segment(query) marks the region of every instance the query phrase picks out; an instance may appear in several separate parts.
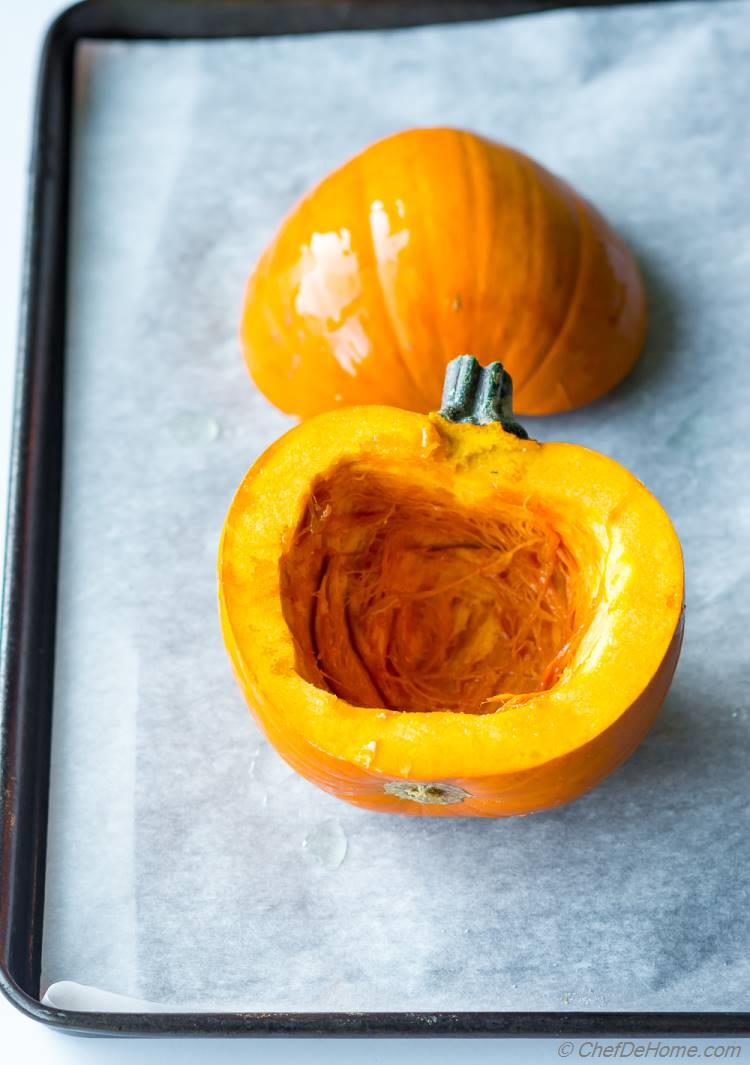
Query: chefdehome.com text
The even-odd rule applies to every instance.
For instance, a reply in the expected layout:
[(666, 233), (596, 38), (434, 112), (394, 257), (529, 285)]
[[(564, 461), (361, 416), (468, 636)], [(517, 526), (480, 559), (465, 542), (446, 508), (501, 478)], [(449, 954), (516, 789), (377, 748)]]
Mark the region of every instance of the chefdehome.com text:
[(604, 1059), (629, 1060), (670, 1060), (674, 1061), (702, 1059), (727, 1060), (739, 1060), (742, 1055), (742, 1046), (738, 1044), (721, 1043), (701, 1045), (660, 1041), (642, 1041), (624, 1040), (617, 1042), (601, 1042), (597, 1040), (584, 1040), (579, 1043), (567, 1040), (558, 1044), (558, 1056), (563, 1059), (569, 1058), (598, 1061)]

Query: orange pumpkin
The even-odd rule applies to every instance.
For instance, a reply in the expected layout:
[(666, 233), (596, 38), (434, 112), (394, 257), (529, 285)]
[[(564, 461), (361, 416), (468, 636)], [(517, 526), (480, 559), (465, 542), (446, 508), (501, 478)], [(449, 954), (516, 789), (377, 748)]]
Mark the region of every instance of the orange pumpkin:
[(439, 128), (404, 131), (372, 145), (326, 178), (293, 209), (258, 262), (247, 287), (241, 330), (245, 360), (258, 387), (279, 409), (303, 418), (339, 406), (378, 402), (424, 412), (436, 409), (445, 366), (457, 351), (481, 351), (484, 360), (500, 359), (514, 378), (518, 411), (534, 415), (563, 411), (597, 399), (629, 372), (643, 345), (646, 321), (645, 296), (638, 269), (627, 247), (596, 210), (565, 183), (521, 153), (461, 130)]
[(241, 687), (265, 734), (294, 769), (326, 791), (366, 808), (388, 812), (498, 816), (526, 813), (572, 800), (610, 773), (643, 739), (666, 694), (681, 649), (684, 572), (679, 542), (665, 511), (641, 483), (614, 461), (576, 445), (530, 441), (511, 418), (509, 380), (497, 364), (483, 371), (465, 356), (450, 365), (442, 413), (428, 415), (375, 406), (330, 412), (296, 426), (269, 449), (246, 475), (226, 518), (219, 555), (219, 597), (224, 637)]

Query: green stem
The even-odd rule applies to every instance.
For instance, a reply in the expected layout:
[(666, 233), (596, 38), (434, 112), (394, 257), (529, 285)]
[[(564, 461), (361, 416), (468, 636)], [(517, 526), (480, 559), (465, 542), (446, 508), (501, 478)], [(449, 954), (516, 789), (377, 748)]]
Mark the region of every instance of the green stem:
[(499, 361), (483, 367), (472, 355), (460, 355), (447, 364), (440, 415), (449, 421), (484, 425), (498, 421), (504, 430), (524, 439), (528, 437), (527, 432), (514, 420), (512, 406), (512, 380)]

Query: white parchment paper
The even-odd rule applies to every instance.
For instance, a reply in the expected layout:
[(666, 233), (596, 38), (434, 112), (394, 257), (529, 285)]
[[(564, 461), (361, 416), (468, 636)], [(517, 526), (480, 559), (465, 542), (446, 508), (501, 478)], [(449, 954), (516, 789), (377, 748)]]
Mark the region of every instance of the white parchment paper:
[[(748, 612), (750, 344), (750, 21), (746, 5), (730, 1), (567, 12), (463, 26), (252, 41), (85, 45), (79, 55), (67, 356), (64, 501), (43, 985), (63, 979), (162, 1003), (245, 1010), (747, 1009), (750, 990)], [(535, 436), (587, 444), (624, 462), (660, 497), (674, 519), (686, 552), (688, 609), (685, 650), (668, 702), (653, 732), (629, 763), (589, 796), (559, 811), (499, 822), (389, 818), (351, 809), (291, 774), (255, 730), (232, 678), (222, 646), (215, 602), (215, 554), (223, 514), (247, 466), (289, 424), (255, 392), (241, 362), (236, 333), (245, 276), (284, 212), (312, 181), (366, 143), (397, 128), (430, 123), (463, 125), (520, 147), (574, 183), (627, 236), (643, 265), (652, 306), (649, 346), (633, 375), (608, 398), (578, 413), (527, 422)]]

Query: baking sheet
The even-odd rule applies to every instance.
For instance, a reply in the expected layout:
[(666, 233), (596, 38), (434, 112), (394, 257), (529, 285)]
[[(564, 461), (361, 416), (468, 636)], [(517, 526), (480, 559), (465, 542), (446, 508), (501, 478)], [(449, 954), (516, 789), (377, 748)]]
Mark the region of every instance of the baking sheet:
[[(750, 718), (747, 657), (749, 505), (747, 468), (750, 120), (750, 24), (744, 4), (728, 1), (553, 13), (463, 26), (228, 42), (92, 43), (79, 48), (66, 382), (64, 502), (42, 989), (61, 979), (179, 1007), (252, 1010), (743, 1010), (750, 985), (750, 916), (747, 903)], [(222, 518), (245, 469), (289, 423), (255, 392), (241, 363), (236, 333), (245, 276), (286, 209), (313, 180), (375, 137), (414, 124), (459, 124), (520, 147), (574, 183), (627, 236), (643, 265), (652, 305), (649, 347), (632, 376), (607, 399), (567, 416), (525, 420), (534, 436), (585, 443), (624, 462), (658, 495), (673, 517), (685, 549), (688, 605), (685, 647), (672, 692), (651, 735), (628, 763), (594, 792), (566, 808), (521, 819), (481, 822), (382, 817), (350, 808), (293, 775), (259, 736), (233, 682), (220, 639), (215, 598), (215, 555)]]

